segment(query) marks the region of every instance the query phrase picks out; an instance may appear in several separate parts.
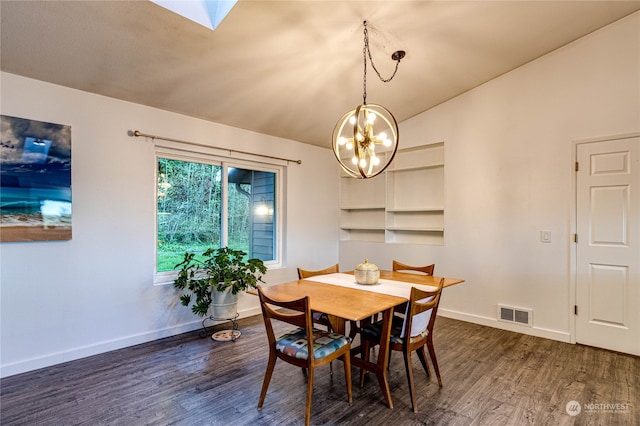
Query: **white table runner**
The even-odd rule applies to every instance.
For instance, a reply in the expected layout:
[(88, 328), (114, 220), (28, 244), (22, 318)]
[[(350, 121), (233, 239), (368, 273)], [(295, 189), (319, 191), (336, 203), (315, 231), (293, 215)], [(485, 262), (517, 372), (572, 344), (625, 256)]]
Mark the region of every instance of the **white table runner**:
[[(373, 285), (361, 285), (356, 282), (354, 275), (341, 273), (333, 273), (331, 274), (321, 275), (305, 278), (305, 280), (320, 282), (326, 284), (334, 285), (353, 288), (360, 290), (373, 292), (401, 297), (408, 299), (410, 298), (412, 283), (384, 279), (380, 279), (378, 283)], [(415, 285), (419, 288), (429, 291), (436, 290), (436, 287), (424, 285)]]

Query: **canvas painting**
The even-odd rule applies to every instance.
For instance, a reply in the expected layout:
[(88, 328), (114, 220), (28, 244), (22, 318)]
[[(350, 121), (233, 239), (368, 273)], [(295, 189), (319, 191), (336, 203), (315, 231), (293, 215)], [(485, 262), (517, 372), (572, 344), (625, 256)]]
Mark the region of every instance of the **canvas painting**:
[(0, 168), (0, 242), (42, 241), (51, 240), (70, 240), (72, 235), (71, 150), (71, 126), (1, 115)]

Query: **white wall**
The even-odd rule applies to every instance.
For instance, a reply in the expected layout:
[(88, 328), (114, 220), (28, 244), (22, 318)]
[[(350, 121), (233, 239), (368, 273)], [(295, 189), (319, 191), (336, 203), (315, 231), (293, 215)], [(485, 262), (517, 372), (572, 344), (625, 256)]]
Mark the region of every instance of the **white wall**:
[[(154, 286), (152, 282), (154, 266), (154, 172), (155, 168), (154, 149), (150, 141), (128, 136), (127, 131), (137, 129), (146, 133), (300, 160), (302, 165), (292, 164), (287, 167), (285, 186), (287, 191), (285, 256), (286, 268), (268, 271), (266, 283), (276, 283), (296, 278), (296, 266), (320, 267), (338, 261), (338, 167), (330, 150), (263, 135), (17, 76), (1, 73), (1, 114), (72, 126), (73, 239), (67, 242), (0, 243), (1, 317), (1, 375), (6, 376), (198, 328), (200, 323), (187, 308), (177, 305), (171, 285)], [(260, 312), (256, 297), (243, 295), (238, 308), (243, 316)]]
[[(570, 312), (573, 301), (571, 281), (574, 141), (640, 132), (640, 12), (628, 17), (400, 124), (401, 141), (407, 146), (445, 142), (445, 246), (392, 245), (377, 243), (340, 242), (340, 262), (343, 269), (351, 268), (366, 258), (384, 268), (390, 268), (393, 257), (409, 264), (436, 263), (436, 275), (464, 278), (466, 282), (445, 290), (440, 309), (443, 315), (565, 341), (572, 341)], [(496, 322), (497, 303), (534, 309), (534, 329)], [(542, 243), (539, 239), (539, 230), (552, 230), (552, 243)], [(416, 182), (416, 197), (421, 185)]]

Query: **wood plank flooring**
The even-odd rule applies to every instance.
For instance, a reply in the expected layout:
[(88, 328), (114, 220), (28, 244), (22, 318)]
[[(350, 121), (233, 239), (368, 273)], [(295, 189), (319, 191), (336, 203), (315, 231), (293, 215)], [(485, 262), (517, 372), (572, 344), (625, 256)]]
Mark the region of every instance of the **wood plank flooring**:
[[(318, 370), (315, 377), (311, 424), (343, 425), (640, 425), (640, 358), (585, 346), (567, 344), (440, 317), (436, 324), (434, 340), (444, 386), (438, 387), (436, 379), (425, 376), (417, 358), (413, 356), (419, 412), (412, 413), (402, 355), (393, 352), (389, 377), (395, 409), (387, 409), (374, 376), (368, 375), (363, 389), (357, 385), (359, 370), (353, 369), (353, 403), (348, 405), (341, 363), (334, 363), (334, 375), (330, 376), (328, 367)], [(303, 424), (306, 385), (305, 376), (300, 369), (278, 361), (262, 411), (256, 409), (267, 358), (266, 338), (261, 316), (240, 320), (241, 337), (235, 342), (216, 342), (192, 332), (35, 371), (9, 377), (0, 381), (0, 425), (11, 425), (296, 425)], [(581, 412), (574, 417), (566, 413), (566, 404), (573, 400), (581, 403)]]

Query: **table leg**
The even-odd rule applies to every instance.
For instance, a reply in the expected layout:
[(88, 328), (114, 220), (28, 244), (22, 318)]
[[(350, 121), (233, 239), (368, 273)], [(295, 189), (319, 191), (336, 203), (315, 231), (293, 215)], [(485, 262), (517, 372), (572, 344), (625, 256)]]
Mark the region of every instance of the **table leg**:
[[(351, 364), (356, 367), (371, 371), (375, 373), (378, 380), (381, 391), (389, 408), (393, 409), (393, 404), (388, 379), (387, 370), (389, 354), (389, 348), (393, 314), (394, 307), (383, 311), (383, 326), (381, 331), (380, 344), (376, 363), (369, 361), (360, 356), (361, 346), (352, 347), (351, 354)], [(368, 323), (368, 319), (361, 320), (361, 325)]]
[(335, 333), (341, 334), (345, 335), (345, 323), (346, 321), (342, 318), (335, 316), (331, 315), (327, 315), (328, 318), (332, 328)]
[(391, 396), (387, 373), (387, 369), (389, 354), (389, 349), (392, 320), (394, 308), (383, 311), (383, 327), (381, 333), (379, 350), (376, 368), (376, 375), (381, 389), (389, 408), (393, 409), (393, 404)]

